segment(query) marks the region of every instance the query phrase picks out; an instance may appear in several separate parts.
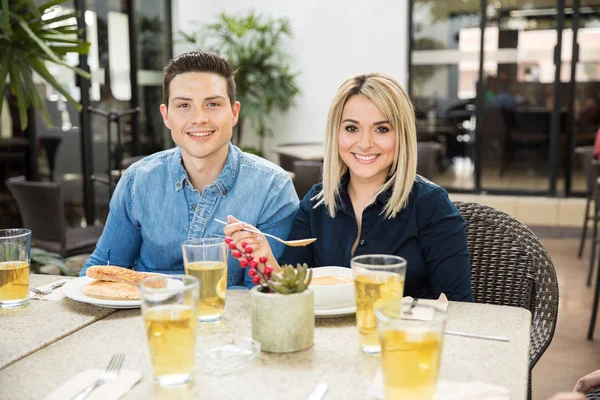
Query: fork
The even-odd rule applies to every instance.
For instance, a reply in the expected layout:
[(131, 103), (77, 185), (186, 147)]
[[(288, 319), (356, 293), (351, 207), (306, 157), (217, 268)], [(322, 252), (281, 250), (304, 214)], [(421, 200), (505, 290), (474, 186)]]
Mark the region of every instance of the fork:
[[(305, 246), (314, 242), (318, 239), (313, 238), (294, 240), (284, 240), (280, 238), (273, 235), (261, 232), (260, 231), (247, 228), (243, 228), (242, 230), (266, 236), (274, 239), (288, 246), (295, 247), (301, 246)], [(228, 223), (221, 220), (215, 218), (215, 221), (228, 226)]]
[(44, 289), (36, 288), (30, 288), (30, 291), (38, 295), (43, 296), (47, 295), (52, 293), (53, 290), (64, 285), (67, 282), (63, 281), (62, 282), (58, 282), (54, 284), (53, 284), (48, 288)]
[(88, 397), (97, 387), (116, 380), (123, 363), (125, 355), (120, 353), (112, 356), (112, 357), (106, 369), (100, 376), (96, 381), (89, 385), (74, 396), (71, 400), (82, 400)]

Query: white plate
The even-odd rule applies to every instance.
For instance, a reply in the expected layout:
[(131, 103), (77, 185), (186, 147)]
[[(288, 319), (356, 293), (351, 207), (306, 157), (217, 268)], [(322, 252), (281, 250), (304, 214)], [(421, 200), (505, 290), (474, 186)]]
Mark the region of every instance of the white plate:
[(138, 308), (142, 305), (140, 300), (114, 300), (94, 298), (87, 296), (82, 293), (82, 287), (94, 280), (86, 276), (85, 277), (81, 277), (71, 280), (64, 285), (63, 284), (62, 290), (66, 297), (76, 301), (92, 304), (103, 307), (109, 308), (122, 309)]
[(352, 306), (327, 309), (321, 309), (323, 310), (315, 309), (314, 312), (315, 316), (319, 318), (329, 318), (345, 316), (354, 314), (356, 311), (356, 306)]

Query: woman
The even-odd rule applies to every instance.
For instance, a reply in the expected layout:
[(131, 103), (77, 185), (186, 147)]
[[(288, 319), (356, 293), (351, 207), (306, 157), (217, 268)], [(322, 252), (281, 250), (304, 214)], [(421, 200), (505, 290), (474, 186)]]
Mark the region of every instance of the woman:
[(407, 260), (405, 295), (421, 298), (436, 298), (443, 292), (452, 301), (472, 301), (469, 259), (463, 220), (444, 189), (416, 175), (417, 153), (416, 127), (413, 108), (409, 97), (396, 80), (381, 73), (355, 76), (345, 81), (338, 90), (329, 112), (326, 134), (323, 182), (314, 186), (301, 202), (288, 239), (316, 237), (318, 241), (306, 247), (288, 247), (278, 262), (273, 258), (266, 239), (241, 230), (244, 224), (231, 217), (224, 233), (232, 237), (240, 249), (242, 240), (253, 246), (256, 254), (265, 255), (276, 272), (280, 264), (306, 263), (314, 267), (332, 265), (350, 266), (351, 257), (366, 254), (391, 254), (401, 256)]

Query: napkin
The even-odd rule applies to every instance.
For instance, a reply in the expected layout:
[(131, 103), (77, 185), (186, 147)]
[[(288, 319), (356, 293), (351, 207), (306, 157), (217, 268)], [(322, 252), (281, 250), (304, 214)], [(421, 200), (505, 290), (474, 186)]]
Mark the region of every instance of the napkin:
[[(463, 382), (444, 380), (439, 380), (436, 393), (434, 400), (510, 400), (510, 391), (506, 388), (501, 386), (480, 382)], [(380, 368), (368, 390), (371, 396), (370, 399), (383, 399), (383, 377), (381, 368)]]
[[(440, 310), (445, 312), (448, 307), (448, 300), (446, 296), (442, 293), (438, 299), (417, 299), (417, 304), (412, 310), (413, 314), (410, 319), (431, 320), (433, 317), (434, 311), (430, 309), (423, 307), (418, 307), (418, 305), (425, 305), (434, 307)], [(413, 301), (413, 297), (407, 296), (403, 298), (403, 303), (410, 303)]]
[[(116, 381), (110, 382), (97, 387), (86, 399), (89, 400), (116, 400), (120, 398), (133, 387), (136, 383), (140, 381), (142, 375), (140, 372), (131, 370), (121, 370)], [(105, 370), (84, 370), (74, 376), (43, 399), (46, 400), (59, 400), (70, 399), (86, 387), (94, 382)]]
[[(66, 297), (63, 292), (61, 287), (54, 289), (51, 294), (45, 295), (43, 297), (30, 291), (30, 299), (45, 300), (58, 301), (62, 300)], [(68, 282), (68, 279), (64, 279), (58, 281), (52, 282), (37, 288), (41, 289), (45, 289), (58, 282)]]

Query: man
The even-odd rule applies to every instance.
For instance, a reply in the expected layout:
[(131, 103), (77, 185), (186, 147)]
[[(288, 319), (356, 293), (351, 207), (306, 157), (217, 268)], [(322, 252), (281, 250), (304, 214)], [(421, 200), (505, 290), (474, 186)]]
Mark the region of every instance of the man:
[[(198, 52), (191, 52), (180, 55), (169, 62), (164, 69), (164, 103), (159, 106), (163, 119), (177, 147), (151, 155), (132, 165), (121, 178), (111, 200), (109, 214), (104, 231), (93, 253), (82, 270), (82, 276), (89, 266), (110, 264), (134, 269), (139, 271), (172, 274), (184, 272), (181, 244), (185, 239), (223, 237), (223, 227), (215, 219), (226, 220), (231, 214), (264, 232), (287, 238), (298, 203), (298, 199), (288, 174), (279, 167), (261, 158), (245, 153), (230, 143), (233, 129), (238, 120), (240, 105), (235, 99), (235, 85), (232, 68), (226, 60), (216, 55)], [(251, 280), (233, 257), (229, 257), (228, 270), (228, 287), (240, 285), (251, 287)], [(274, 241), (272, 245), (280, 255), (283, 247)]]

